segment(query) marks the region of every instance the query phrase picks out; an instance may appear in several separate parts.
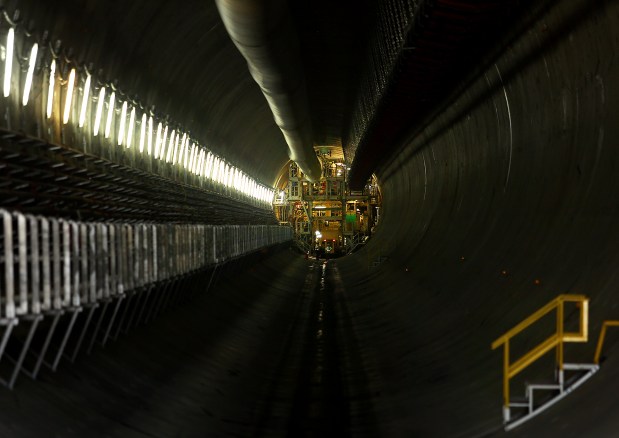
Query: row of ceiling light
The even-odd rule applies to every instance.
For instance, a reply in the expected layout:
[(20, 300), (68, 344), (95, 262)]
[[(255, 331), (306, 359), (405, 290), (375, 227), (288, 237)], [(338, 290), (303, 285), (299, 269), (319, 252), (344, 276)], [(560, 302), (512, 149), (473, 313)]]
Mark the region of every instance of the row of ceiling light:
[[(140, 154), (172, 165), (183, 171), (211, 181), (236, 192), (249, 201), (255, 200), (264, 208), (270, 207), (275, 195), (274, 190), (262, 184), (202, 146), (181, 129), (175, 129), (163, 120), (158, 120), (138, 102), (121, 101), (112, 85), (93, 86), (93, 77), (87, 69), (70, 68), (68, 78), (63, 78), (59, 70), (61, 59), (51, 50), (51, 62), (44, 63), (39, 54), (39, 45), (36, 41), (30, 49), (29, 56), (23, 59), (23, 66), (27, 60), (26, 78), (23, 82), (16, 78), (17, 84), (12, 83), (13, 63), (15, 57), (16, 35), (14, 23), (10, 23), (6, 36), (6, 44), (2, 53), (4, 60), (3, 96), (10, 99), (12, 89), (20, 90), (22, 107), (27, 107), (31, 101), (30, 94), (34, 87), (35, 76), (39, 76), (41, 90), (47, 89), (45, 116), (49, 121), (61, 116), (62, 125), (74, 124), (94, 137), (104, 136), (110, 147), (114, 147), (114, 136), (118, 145), (127, 149), (137, 148)], [(54, 114), (54, 98), (65, 99), (60, 102), (61, 114)], [(47, 70), (47, 74), (34, 74), (38, 61), (39, 71)], [(86, 123), (92, 115), (94, 109), (94, 123)], [(117, 132), (113, 132), (113, 126), (117, 128)]]

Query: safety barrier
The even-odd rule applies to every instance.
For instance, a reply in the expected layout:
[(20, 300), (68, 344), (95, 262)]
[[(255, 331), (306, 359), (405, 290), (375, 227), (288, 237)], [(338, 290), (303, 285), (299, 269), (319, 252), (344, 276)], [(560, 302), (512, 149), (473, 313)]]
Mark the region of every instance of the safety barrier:
[(598, 340), (594, 357), (594, 364), (599, 365), (602, 349), (605, 338), (606, 332), (608, 327), (615, 327), (619, 326), (619, 321), (615, 320), (608, 320), (603, 322)]
[[(151, 313), (161, 305), (162, 297), (187, 278), (196, 273), (267, 246), (284, 242), (293, 238), (290, 227), (262, 225), (224, 225), (85, 222), (21, 214), (0, 209), (0, 326), (5, 327), (0, 343), (0, 360), (4, 354), (14, 327), (23, 322), (31, 324), (19, 356), (13, 359), (15, 367), (8, 381), (0, 378), (0, 382), (12, 388), (19, 373), (38, 325), (44, 317), (51, 316), (53, 320), (42, 350), (35, 353), (38, 358), (30, 376), (35, 377), (44, 360), (60, 316), (66, 313), (72, 315), (67, 330), (61, 340), (51, 368), (56, 368), (65, 348), (78, 314), (84, 309), (88, 309), (85, 321), (70, 359), (75, 359), (96, 309), (101, 306), (89, 350), (97, 338), (99, 331), (103, 330), (102, 345), (108, 340), (123, 298), (129, 297), (122, 318), (128, 320), (141, 317), (147, 302)], [(156, 288), (162, 291), (156, 298), (150, 294)], [(110, 303), (113, 313), (105, 315)]]
[[(564, 342), (588, 342), (588, 309), (589, 299), (583, 295), (572, 295), (564, 294), (557, 297), (534, 313), (493, 342), (491, 346), (493, 350), (503, 345), (503, 415), (507, 430), (512, 428), (531, 418), (557, 401), (586, 380), (598, 369), (597, 365), (591, 364), (565, 364), (564, 359)], [(526, 400), (522, 402), (511, 402), (510, 397), (510, 380), (545, 354), (556, 348), (556, 360), (558, 383), (552, 384), (527, 385)], [(539, 320), (554, 311), (556, 311), (556, 329), (554, 333), (515, 361), (510, 360), (510, 340)], [(567, 332), (564, 327), (565, 307), (565, 302), (574, 302), (579, 309), (579, 332)], [(533, 400), (533, 394), (535, 390), (558, 391), (559, 395), (540, 407), (535, 406)], [(588, 371), (587, 373), (568, 387), (565, 386), (564, 377), (564, 370)], [(527, 409), (528, 413), (512, 423), (510, 409), (514, 407)]]

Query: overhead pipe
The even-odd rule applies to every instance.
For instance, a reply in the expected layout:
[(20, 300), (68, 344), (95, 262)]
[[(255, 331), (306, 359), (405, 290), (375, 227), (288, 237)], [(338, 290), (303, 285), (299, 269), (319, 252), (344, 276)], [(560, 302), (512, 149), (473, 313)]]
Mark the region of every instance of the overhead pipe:
[(289, 148), (289, 158), (295, 161), (310, 181), (319, 181), (321, 174), (321, 167), (313, 147), (313, 139), (306, 87), (299, 50), (297, 36), (292, 25), (292, 19), (285, 0), (216, 0), (216, 4), (226, 29), (235, 45), (247, 61), (250, 73), (261, 89), (272, 111), (275, 121), (283, 133)]

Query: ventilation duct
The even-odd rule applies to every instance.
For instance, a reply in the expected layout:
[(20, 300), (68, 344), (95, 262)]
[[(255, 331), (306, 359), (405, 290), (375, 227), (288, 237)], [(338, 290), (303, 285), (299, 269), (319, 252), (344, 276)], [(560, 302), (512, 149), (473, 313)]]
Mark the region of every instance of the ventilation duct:
[(227, 30), (234, 43), (246, 60), (251, 74), (260, 87), (267, 100), (275, 119), (283, 134), (289, 147), (289, 157), (298, 164), (309, 180), (314, 181), (319, 180), (321, 173), (321, 167), (313, 148), (311, 121), (309, 116), (307, 95), (297, 39), (292, 23), (292, 19), (284, 0), (216, 0), (217, 7)]

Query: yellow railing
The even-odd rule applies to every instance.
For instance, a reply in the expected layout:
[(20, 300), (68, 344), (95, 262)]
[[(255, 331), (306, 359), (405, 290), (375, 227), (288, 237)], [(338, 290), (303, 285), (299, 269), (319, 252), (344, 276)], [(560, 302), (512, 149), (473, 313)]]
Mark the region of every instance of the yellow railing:
[(602, 350), (603, 343), (606, 335), (607, 327), (613, 326), (614, 327), (619, 326), (619, 321), (613, 320), (608, 320), (603, 323), (598, 340), (598, 341), (594, 358), (594, 362), (596, 365), (600, 363), (599, 362)]
[[(583, 295), (563, 294), (554, 299), (494, 341), (491, 346), (493, 350), (503, 345), (504, 349), (503, 381), (504, 407), (508, 408), (510, 403), (509, 396), (510, 390), (509, 383), (511, 379), (550, 350), (556, 347), (556, 360), (559, 370), (563, 371), (563, 343), (568, 342), (587, 342), (588, 336), (588, 307), (589, 299)], [(556, 309), (556, 332), (518, 359), (512, 362), (510, 358), (510, 340), (531, 325)], [(564, 327), (564, 302), (575, 302), (580, 307), (579, 332), (565, 332)]]

